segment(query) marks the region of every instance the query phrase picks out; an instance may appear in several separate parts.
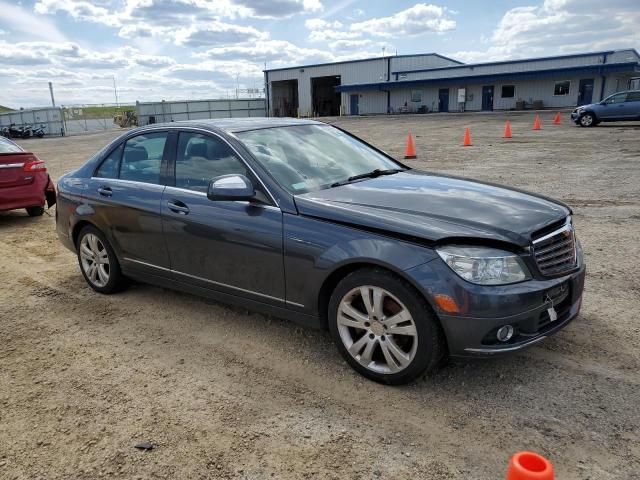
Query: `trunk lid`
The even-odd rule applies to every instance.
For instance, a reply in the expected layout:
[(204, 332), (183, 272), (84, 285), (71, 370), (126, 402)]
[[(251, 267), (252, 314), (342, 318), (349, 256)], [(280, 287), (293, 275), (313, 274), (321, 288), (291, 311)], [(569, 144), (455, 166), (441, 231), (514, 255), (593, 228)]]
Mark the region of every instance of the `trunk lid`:
[(38, 160), (36, 156), (28, 152), (12, 152), (10, 153), (0, 153), (0, 188), (6, 188), (27, 185), (33, 182), (34, 176), (34, 172), (24, 172), (24, 164)]

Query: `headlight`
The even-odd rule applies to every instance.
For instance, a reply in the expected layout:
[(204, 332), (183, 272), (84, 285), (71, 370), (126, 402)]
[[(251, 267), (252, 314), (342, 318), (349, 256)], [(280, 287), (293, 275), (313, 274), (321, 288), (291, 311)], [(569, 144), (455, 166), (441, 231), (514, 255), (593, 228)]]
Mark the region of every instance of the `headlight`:
[(484, 285), (501, 285), (520, 282), (529, 278), (527, 270), (520, 257), (510, 252), (486, 247), (474, 247), (446, 246), (436, 250), (438, 254), (451, 269), (462, 278), (472, 283)]

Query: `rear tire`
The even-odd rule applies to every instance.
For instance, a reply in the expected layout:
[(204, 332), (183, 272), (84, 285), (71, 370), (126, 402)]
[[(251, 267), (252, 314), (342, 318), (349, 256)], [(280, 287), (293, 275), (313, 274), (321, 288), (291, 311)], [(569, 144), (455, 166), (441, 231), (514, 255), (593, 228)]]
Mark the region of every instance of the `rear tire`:
[(78, 260), (81, 271), (86, 281), (92, 289), (100, 293), (107, 294), (115, 293), (123, 289), (126, 284), (125, 278), (122, 274), (118, 260), (115, 253), (103, 234), (96, 228), (92, 226), (85, 226), (78, 235), (76, 247)]
[(27, 207), (26, 210), (29, 216), (32, 217), (42, 216), (44, 212), (44, 207), (40, 206), (35, 206), (33, 207)]
[(595, 117), (592, 113), (587, 112), (587, 113), (582, 114), (579, 119), (579, 125), (582, 127), (592, 127), (596, 125), (598, 123)]
[(330, 299), (328, 310), (328, 322), (331, 335), (341, 355), (357, 372), (374, 381), (391, 385), (405, 384), (434, 369), (441, 360), (445, 352), (444, 337), (439, 324), (426, 300), (408, 283), (390, 272), (380, 269), (373, 268), (358, 270), (346, 276), (336, 287)]

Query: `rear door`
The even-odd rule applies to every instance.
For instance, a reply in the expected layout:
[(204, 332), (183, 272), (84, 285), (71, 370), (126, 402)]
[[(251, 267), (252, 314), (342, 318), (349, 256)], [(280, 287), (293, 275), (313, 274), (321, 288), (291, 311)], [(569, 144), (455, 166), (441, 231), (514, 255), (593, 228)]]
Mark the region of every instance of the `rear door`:
[(170, 134), (166, 131), (153, 131), (132, 137), (113, 149), (96, 170), (85, 191), (86, 200), (100, 229), (105, 233), (116, 250), (124, 267), (158, 275), (169, 275), (169, 258), (162, 234), (162, 225), (160, 215), (160, 205), (165, 183), (163, 173), (166, 168), (166, 153), (171, 150)]

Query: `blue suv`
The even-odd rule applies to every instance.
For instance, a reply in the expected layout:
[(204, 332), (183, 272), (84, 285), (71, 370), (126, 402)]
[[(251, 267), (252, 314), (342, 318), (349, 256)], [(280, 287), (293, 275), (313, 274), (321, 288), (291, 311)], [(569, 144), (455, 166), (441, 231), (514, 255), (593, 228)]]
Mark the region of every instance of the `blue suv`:
[(619, 121), (640, 120), (640, 90), (617, 92), (598, 103), (579, 106), (571, 113), (571, 119), (578, 125), (585, 127), (589, 127), (594, 126), (601, 122)]

